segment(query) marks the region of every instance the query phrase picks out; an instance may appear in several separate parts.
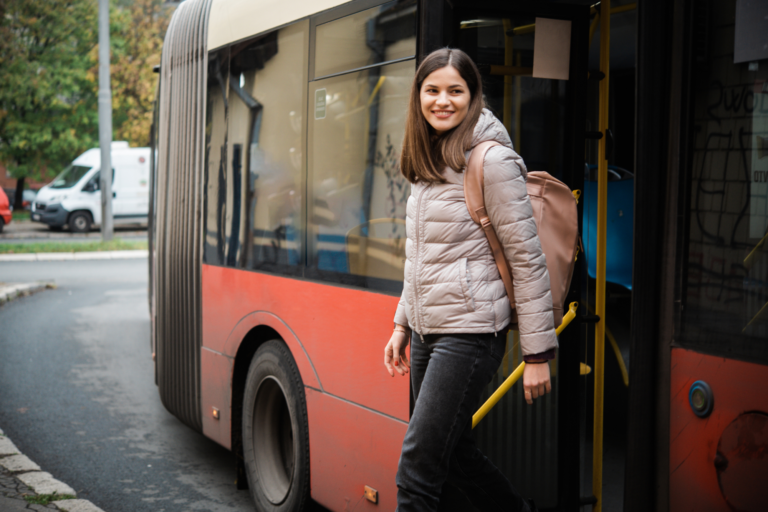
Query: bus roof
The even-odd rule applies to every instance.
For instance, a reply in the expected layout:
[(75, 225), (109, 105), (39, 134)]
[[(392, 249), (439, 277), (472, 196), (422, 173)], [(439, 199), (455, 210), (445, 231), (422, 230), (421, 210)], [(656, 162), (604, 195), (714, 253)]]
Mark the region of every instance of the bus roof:
[(290, 6), (286, 6), (285, 0), (213, 0), (211, 5), (208, 32), (208, 49), (212, 50), (228, 44), (269, 30), (323, 11), (348, 2), (350, 0), (291, 0)]

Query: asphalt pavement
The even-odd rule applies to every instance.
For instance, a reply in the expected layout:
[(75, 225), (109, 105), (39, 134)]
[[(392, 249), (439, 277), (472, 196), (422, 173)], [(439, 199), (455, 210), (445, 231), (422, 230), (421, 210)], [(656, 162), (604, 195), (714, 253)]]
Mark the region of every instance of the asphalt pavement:
[(253, 511), (249, 492), (236, 490), (233, 454), (184, 425), (162, 407), (155, 383), (150, 347), (147, 293), (147, 262), (143, 259), (120, 260), (11, 262), (0, 262), (0, 282), (54, 281), (58, 287), (20, 298), (0, 307), (0, 424), (19, 450), (56, 477), (76, 490), (78, 497), (89, 500), (107, 512)]

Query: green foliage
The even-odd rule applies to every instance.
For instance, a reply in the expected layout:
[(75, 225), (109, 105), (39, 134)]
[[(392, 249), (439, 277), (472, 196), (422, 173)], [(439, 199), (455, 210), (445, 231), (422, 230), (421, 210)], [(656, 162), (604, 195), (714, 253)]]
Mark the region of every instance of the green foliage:
[(97, 9), (95, 1), (48, 0), (44, 2), (32, 2), (24, 0), (6, 0), (1, 6), (0, 31), (0, 76), (4, 85), (0, 88), (0, 157), (15, 178), (28, 176), (40, 179), (40, 169), (47, 167), (57, 170), (86, 148), (94, 146), (97, 136), (97, 96), (88, 72), (93, 66), (91, 51), (97, 40)]
[(26, 494), (24, 497), (27, 502), (31, 504), (43, 505), (44, 506), (54, 501), (58, 501), (76, 499), (76, 496), (65, 494), (60, 495), (56, 493), (50, 494), (42, 494), (31, 496)]
[[(96, 0), (0, 0), (0, 159), (15, 178), (29, 177), (40, 180), (42, 168), (50, 169), (49, 178), (84, 150), (98, 146), (98, 8)], [(127, 140), (133, 146), (148, 145), (157, 75), (152, 72), (153, 66), (159, 64), (163, 39), (173, 10), (160, 0), (111, 1), (110, 11), (111, 81), (113, 104), (113, 140)]]
[(19, 243), (0, 243), (0, 254), (44, 253), (55, 252), (83, 252), (106, 251), (139, 250), (146, 250), (149, 243), (145, 240), (123, 240), (118, 238), (108, 242), (104, 242), (99, 240), (83, 239), (79, 241), (62, 241)]
[[(114, 140), (126, 140), (134, 147), (148, 145), (157, 80), (158, 75), (153, 72), (153, 67), (160, 64), (163, 39), (174, 9), (163, 4), (163, 0), (134, 0), (130, 2), (118, 2), (113, 4), (111, 12), (112, 36), (111, 40), (112, 56), (111, 61)], [(97, 77), (97, 69), (92, 71)]]
[(18, 210), (14, 209), (12, 213), (12, 220), (15, 221), (25, 221), (30, 219), (30, 212), (27, 210)]

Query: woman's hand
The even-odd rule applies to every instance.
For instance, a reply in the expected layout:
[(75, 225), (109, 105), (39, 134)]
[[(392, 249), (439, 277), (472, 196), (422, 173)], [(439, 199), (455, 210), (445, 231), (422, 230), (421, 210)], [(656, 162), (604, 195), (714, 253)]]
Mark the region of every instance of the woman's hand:
[(547, 393), (551, 392), (550, 372), (549, 361), (541, 363), (530, 363), (525, 365), (523, 377), (524, 395), (527, 403), (532, 404), (534, 398), (542, 397)]
[(394, 377), (395, 371), (401, 375), (405, 375), (409, 371), (410, 367), (408, 359), (406, 355), (406, 349), (409, 342), (409, 338), (406, 331), (395, 330), (385, 348), (385, 356), (384, 363), (390, 375)]

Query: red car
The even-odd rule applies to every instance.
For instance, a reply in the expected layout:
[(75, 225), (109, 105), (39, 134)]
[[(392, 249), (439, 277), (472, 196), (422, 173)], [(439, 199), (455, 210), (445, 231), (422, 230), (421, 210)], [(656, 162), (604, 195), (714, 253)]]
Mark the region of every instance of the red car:
[(10, 203), (8, 197), (0, 187), (0, 233), (2, 232), (5, 225), (10, 223), (12, 219), (12, 214), (10, 208)]

